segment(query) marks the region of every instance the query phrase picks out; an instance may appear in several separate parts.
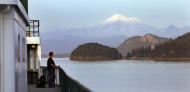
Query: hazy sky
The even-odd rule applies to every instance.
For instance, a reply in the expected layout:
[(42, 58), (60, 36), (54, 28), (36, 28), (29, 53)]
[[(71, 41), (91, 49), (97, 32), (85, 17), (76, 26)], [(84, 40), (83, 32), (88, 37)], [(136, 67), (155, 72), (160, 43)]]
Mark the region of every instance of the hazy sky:
[(131, 17), (133, 16), (138, 18), (143, 22), (147, 24), (150, 24), (159, 27), (166, 27), (169, 25), (174, 25), (180, 27), (190, 25), (190, 0), (29, 0), (29, 14), (31, 19), (40, 19), (41, 25), (40, 24), (42, 33), (43, 32), (47, 31), (51, 31), (67, 29), (75, 27), (86, 27), (90, 26), (95, 25), (105, 20), (115, 14), (121, 14), (126, 16)]

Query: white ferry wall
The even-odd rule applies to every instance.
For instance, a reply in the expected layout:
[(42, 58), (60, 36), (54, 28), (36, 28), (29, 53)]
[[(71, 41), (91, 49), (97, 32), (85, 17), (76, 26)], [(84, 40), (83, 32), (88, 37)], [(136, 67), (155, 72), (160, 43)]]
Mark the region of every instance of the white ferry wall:
[(0, 0), (0, 4), (17, 4), (19, 0)]
[[(26, 27), (29, 23), (27, 14), (20, 2), (21, 1), (16, 0), (1, 0), (0, 3), (0, 56), (1, 54), (0, 61), (0, 83), (1, 83), (0, 87), (0, 91), (3, 92), (27, 92), (27, 66), (26, 55), (27, 57), (26, 50), (26, 33), (25, 31)], [(7, 3), (11, 3), (18, 2), (18, 4), (13, 5), (9, 5), (3, 4), (7, 1)]]

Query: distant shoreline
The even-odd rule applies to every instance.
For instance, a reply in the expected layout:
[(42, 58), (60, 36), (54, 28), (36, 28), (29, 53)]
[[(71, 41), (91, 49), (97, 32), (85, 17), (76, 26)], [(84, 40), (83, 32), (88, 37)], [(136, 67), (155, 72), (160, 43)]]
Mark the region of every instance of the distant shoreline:
[[(133, 58), (129, 58), (117, 59), (120, 60), (145, 60), (158, 61), (190, 61), (190, 58), (152, 58), (146, 57), (142, 58), (138, 57), (131, 57)], [(103, 61), (111, 61), (109, 60), (104, 59), (100, 60), (99, 59), (93, 60), (88, 59), (84, 60), (80, 59), (75, 60), (77, 59), (74, 60), (72, 61), (78, 61), (87, 62), (91, 61), (89, 62)], [(73, 60), (69, 58), (71, 57), (68, 56), (66, 57), (67, 56), (61, 57), (56, 57), (56, 56), (53, 58), (68, 58), (70, 59), (68, 60)], [(44, 58), (49, 58), (47, 56), (43, 56), (45, 57), (41, 57)], [(110, 60), (113, 61), (118, 61), (116, 60)]]
[[(54, 57), (55, 58), (69, 58), (70, 56), (70, 54), (66, 54), (58, 53), (59, 54), (55, 54)], [(44, 58), (48, 58), (48, 54), (42, 54), (41, 57)]]
[(77, 61), (109, 61), (118, 60), (122, 60), (120, 59), (113, 59), (109, 57), (103, 57), (99, 56), (95, 57), (89, 57), (91, 56), (85, 57), (80, 56), (78, 57), (74, 57), (70, 58), (70, 60)]
[(137, 57), (133, 57), (131, 58), (126, 58), (123, 60), (147, 60), (160, 61), (190, 61), (190, 58), (151, 58), (147, 57), (141, 58)]

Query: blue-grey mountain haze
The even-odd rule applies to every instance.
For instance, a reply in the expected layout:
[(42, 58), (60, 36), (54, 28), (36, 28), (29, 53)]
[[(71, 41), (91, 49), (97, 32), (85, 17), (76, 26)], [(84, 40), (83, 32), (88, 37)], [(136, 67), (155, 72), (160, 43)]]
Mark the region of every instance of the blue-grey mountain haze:
[[(42, 39), (43, 53), (47, 53), (50, 51), (54, 51), (58, 53), (71, 53), (73, 49), (77, 47), (78, 45), (90, 42), (97, 42), (108, 46), (115, 47), (119, 46), (121, 43), (129, 37), (136, 36), (142, 36), (149, 33), (156, 35), (161, 37), (174, 38), (183, 34), (187, 32), (190, 32), (190, 26), (183, 27), (179, 28), (173, 25), (168, 26), (170, 27), (164, 28), (160, 28), (150, 25), (140, 22), (131, 23), (131, 21), (125, 21), (122, 19), (127, 17), (122, 17), (124, 18), (116, 18), (116, 20), (114, 21), (112, 20), (105, 23), (101, 23), (94, 26), (89, 27), (77, 28), (67, 29), (69, 30), (63, 30), (51, 32), (44, 32), (40, 35), (42, 35)], [(110, 17), (113, 18), (113, 17), (114, 16)]]

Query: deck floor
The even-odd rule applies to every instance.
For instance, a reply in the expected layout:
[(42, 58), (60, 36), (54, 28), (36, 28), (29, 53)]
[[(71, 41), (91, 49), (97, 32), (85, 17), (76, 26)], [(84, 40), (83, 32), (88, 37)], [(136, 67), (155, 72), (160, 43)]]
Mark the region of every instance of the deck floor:
[(61, 92), (61, 89), (59, 87), (51, 88), (47, 88), (49, 87), (45, 88), (36, 88), (35, 85), (28, 85), (28, 92)]

